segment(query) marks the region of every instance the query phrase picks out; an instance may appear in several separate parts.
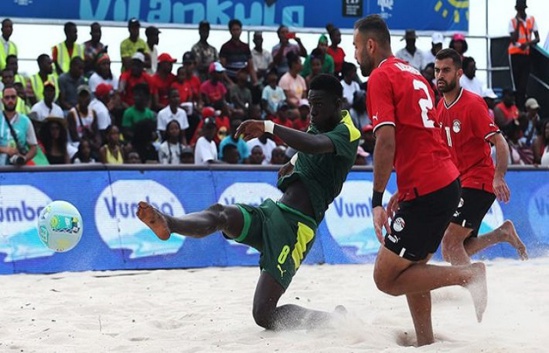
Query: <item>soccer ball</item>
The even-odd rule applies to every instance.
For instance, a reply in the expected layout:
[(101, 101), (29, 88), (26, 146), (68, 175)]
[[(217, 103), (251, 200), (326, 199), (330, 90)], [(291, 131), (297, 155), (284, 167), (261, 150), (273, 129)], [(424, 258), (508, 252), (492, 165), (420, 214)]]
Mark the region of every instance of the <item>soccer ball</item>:
[(40, 213), (37, 226), (40, 239), (48, 248), (57, 252), (65, 252), (70, 250), (77, 245), (81, 238), (83, 230), (82, 218), (77, 208), (69, 202), (57, 200), (48, 204)]

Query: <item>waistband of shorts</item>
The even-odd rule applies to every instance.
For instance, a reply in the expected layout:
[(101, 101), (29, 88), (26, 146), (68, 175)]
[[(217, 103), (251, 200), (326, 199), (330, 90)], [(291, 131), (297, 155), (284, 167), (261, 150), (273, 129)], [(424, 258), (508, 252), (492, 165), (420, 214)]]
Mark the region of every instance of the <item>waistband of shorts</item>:
[(316, 221), (311, 217), (298, 210), (287, 205), (279, 201), (276, 201), (276, 205), (283, 210), (287, 212), (291, 213), (300, 217), (307, 221), (311, 225), (315, 227), (313, 228), (318, 228), (318, 225)]

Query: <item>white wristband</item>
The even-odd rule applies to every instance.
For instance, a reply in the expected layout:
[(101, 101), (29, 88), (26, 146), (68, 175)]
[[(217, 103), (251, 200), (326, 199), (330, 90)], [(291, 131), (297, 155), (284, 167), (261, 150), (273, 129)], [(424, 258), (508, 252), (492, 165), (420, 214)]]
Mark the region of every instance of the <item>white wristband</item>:
[(296, 162), (298, 158), (298, 153), (296, 152), (292, 158), (290, 160), (290, 164), (294, 166), (295, 166)]
[(273, 134), (274, 130), (275, 124), (274, 122), (270, 120), (266, 120), (265, 122), (264, 120), (264, 131), (268, 133)]

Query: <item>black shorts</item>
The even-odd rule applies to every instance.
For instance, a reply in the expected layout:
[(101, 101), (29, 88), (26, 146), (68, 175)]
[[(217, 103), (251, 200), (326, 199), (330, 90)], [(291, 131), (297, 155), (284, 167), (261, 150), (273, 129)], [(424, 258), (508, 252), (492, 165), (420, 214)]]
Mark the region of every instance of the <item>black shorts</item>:
[(399, 209), (395, 214), (391, 223), (391, 234), (385, 235), (385, 247), (401, 257), (405, 258), (411, 261), (419, 261), (424, 259), (430, 254), (435, 253), (440, 244), (446, 229), (458, 205), (461, 192), (461, 188), (459, 179), (457, 179), (445, 187), (429, 194), (421, 196), (409, 201), (404, 201), (399, 204)]
[(468, 188), (463, 188), (461, 194), (461, 198), (458, 206), (452, 218), (451, 222), (456, 224), (462, 227), (472, 229), (471, 236), (475, 237), (478, 236), (478, 231), (484, 217), (492, 205), (496, 198), (495, 194), (483, 190)]

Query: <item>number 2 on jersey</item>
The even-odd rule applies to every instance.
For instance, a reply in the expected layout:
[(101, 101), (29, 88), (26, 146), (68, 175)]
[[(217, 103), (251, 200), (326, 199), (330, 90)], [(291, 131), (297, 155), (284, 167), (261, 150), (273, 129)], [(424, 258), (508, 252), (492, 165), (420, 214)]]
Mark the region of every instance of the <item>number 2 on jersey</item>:
[(415, 90), (420, 90), (424, 92), (427, 98), (420, 98), (418, 102), (422, 113), (422, 120), (425, 127), (430, 128), (434, 128), (434, 121), (429, 119), (428, 114), (429, 110), (433, 109), (433, 102), (429, 93), (427, 85), (422, 81), (414, 79), (413, 84)]

